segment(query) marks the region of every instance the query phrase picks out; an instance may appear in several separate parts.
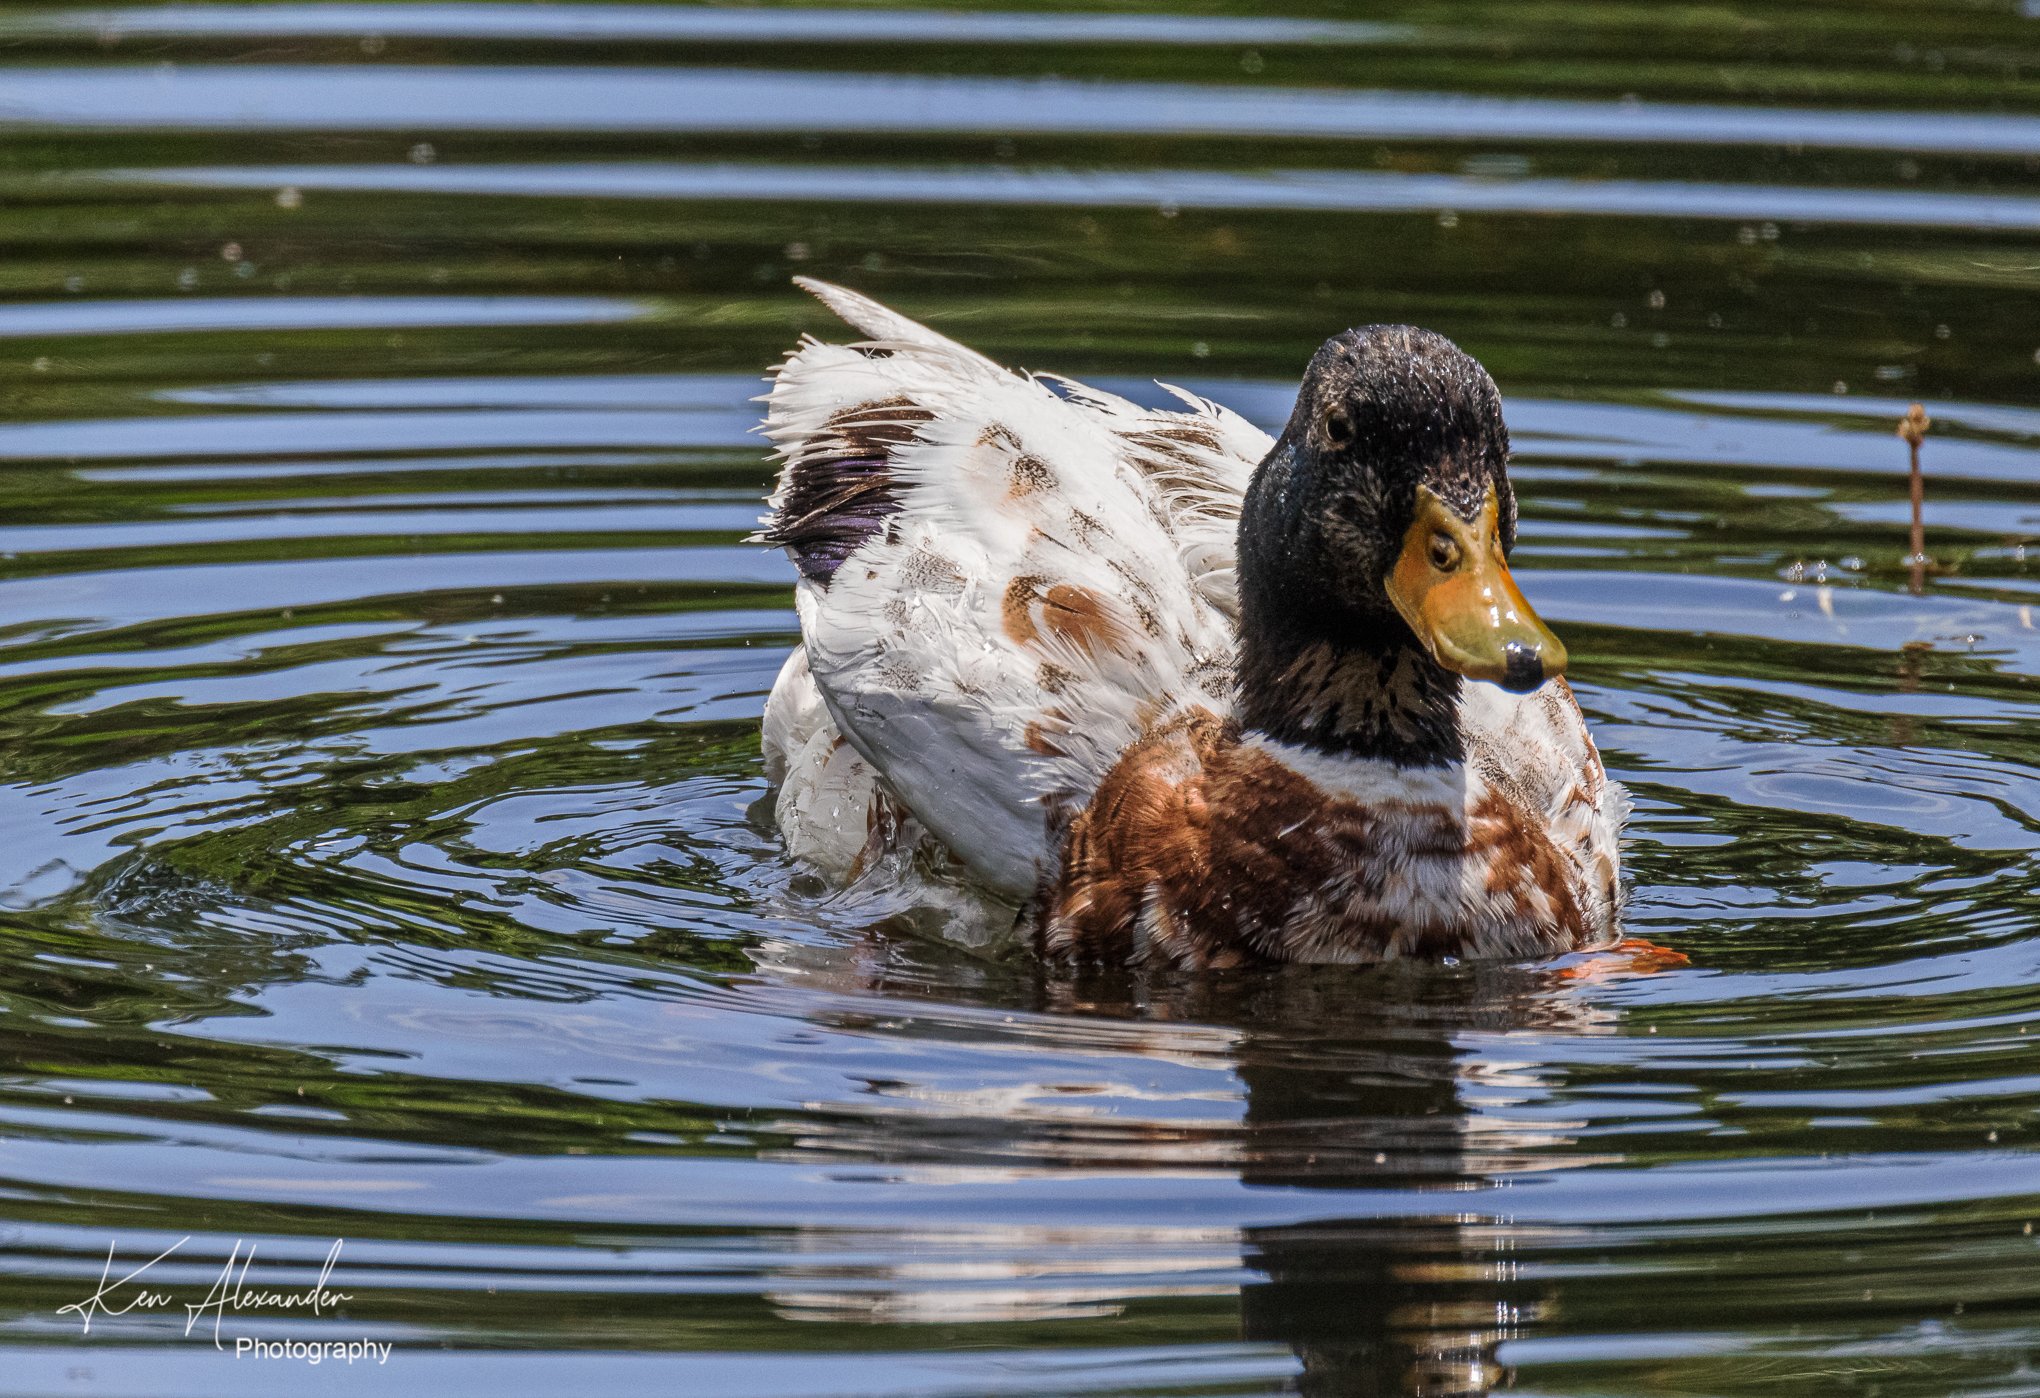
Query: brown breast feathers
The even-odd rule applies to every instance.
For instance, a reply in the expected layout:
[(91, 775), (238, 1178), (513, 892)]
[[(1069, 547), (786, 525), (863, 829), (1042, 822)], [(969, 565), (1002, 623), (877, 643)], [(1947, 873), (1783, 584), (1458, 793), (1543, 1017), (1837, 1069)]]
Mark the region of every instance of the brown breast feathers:
[(1436, 781), (1405, 799), (1359, 798), (1327, 787), (1201, 708), (1152, 731), (1125, 753), (1066, 832), (1061, 869), (1038, 898), (1038, 930), (1044, 954), (1084, 962), (1162, 961), (1213, 969), (1264, 961), (1363, 962), (1410, 956), (1534, 956), (1590, 944), (1609, 933), (1580, 898), (1579, 875), (1539, 823), (1496, 789), (1442, 800)]

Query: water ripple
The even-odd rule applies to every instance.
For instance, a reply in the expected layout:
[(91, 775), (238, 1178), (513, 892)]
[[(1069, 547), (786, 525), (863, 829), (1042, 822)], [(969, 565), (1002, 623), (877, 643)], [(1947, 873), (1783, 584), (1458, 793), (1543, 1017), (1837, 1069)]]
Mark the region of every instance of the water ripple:
[(0, 124), (262, 130), (518, 132), (854, 132), (1224, 136), (1780, 147), (2022, 157), (2040, 153), (2040, 117), (1992, 112), (1884, 112), (1498, 97), (1434, 92), (1359, 91), (827, 73), (627, 68), (228, 66), (190, 64), (171, 67), (39, 68), (12, 72), (0, 103)]

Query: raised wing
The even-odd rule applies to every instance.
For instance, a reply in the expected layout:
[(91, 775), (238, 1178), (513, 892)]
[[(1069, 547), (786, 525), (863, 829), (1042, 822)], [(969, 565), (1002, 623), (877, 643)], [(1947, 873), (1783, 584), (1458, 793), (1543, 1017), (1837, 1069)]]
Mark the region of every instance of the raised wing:
[(1053, 862), (1057, 833), (1127, 746), (1189, 702), (1223, 711), (1230, 705), (1234, 623), (1232, 534), (1244, 482), (1269, 440), (1234, 415), (1194, 399), (1187, 413), (1155, 412), (1086, 388), (1018, 375), (852, 292), (802, 282), (873, 339), (852, 348), (807, 341), (774, 376), (765, 429), (784, 459), (764, 537), (785, 547), (800, 573), (798, 600), (809, 671), (840, 733), (911, 812), (994, 889), (1024, 899)]

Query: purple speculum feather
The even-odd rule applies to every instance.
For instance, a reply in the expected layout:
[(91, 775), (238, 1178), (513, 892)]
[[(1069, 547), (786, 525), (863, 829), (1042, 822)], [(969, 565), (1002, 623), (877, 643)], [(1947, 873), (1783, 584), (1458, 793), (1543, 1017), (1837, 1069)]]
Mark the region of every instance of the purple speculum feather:
[(789, 501), (781, 540), (792, 550), (798, 570), (808, 579), (826, 586), (847, 557), (877, 530), (884, 519), (899, 509), (898, 500), (888, 486), (888, 462), (883, 456), (814, 462), (805, 468), (808, 488), (797, 493), (808, 498)]

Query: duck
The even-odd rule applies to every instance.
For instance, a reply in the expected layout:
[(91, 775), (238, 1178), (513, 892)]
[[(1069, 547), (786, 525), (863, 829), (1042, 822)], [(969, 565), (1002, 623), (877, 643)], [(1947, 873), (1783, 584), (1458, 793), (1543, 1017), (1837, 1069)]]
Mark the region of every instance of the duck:
[(1058, 375), (1014, 371), (853, 290), (801, 277), (795, 280), (863, 337), (843, 344), (806, 336), (771, 374), (762, 427), (779, 467), (757, 542), (784, 550), (793, 567), (800, 638), (764, 705), (761, 743), (774, 812), (791, 858), (843, 883), (902, 851), (929, 851), (1017, 914), (1048, 961), (1218, 970), (1263, 964), (1546, 957), (1615, 943), (1621, 915), (1620, 833), (1631, 803), (1605, 768), (1565, 674), (1567, 652), (1510, 574), (1519, 521), (1500, 395), (1486, 369), (1441, 334), (1406, 325), (1366, 325), (1332, 336), (1311, 356), (1279, 436), (1206, 398), (1162, 384), (1173, 406), (1156, 409)]

